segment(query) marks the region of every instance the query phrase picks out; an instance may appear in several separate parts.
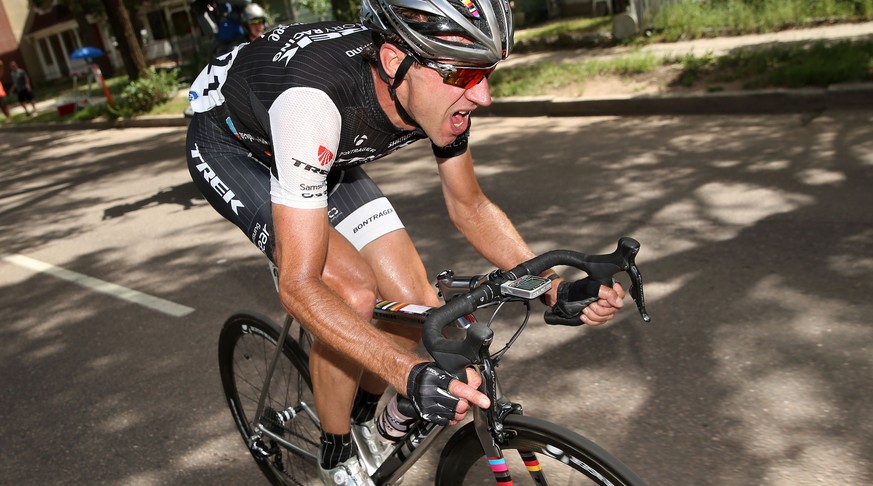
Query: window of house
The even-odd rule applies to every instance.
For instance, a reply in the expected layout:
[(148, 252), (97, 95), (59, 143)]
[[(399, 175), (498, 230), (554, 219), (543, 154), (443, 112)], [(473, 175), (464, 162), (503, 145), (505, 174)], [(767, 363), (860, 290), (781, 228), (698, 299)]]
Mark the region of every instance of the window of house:
[(178, 36), (185, 36), (191, 33), (191, 25), (186, 11), (182, 10), (171, 13), (171, 20), (174, 30), (175, 34)]
[(54, 59), (50, 51), (50, 47), (48, 43), (49, 42), (47, 38), (41, 38), (38, 42), (39, 46), (44, 62), (46, 66), (54, 66)]
[(147, 19), (152, 35), (153, 40), (160, 40), (167, 39), (170, 37), (167, 24), (162, 11), (151, 11), (147, 15)]

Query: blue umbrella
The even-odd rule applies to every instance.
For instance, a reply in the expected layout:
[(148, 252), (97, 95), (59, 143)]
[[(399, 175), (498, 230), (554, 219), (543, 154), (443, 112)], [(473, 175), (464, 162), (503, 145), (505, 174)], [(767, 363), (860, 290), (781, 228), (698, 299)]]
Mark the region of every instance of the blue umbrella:
[(91, 59), (99, 57), (104, 55), (104, 53), (101, 49), (94, 47), (89, 46), (85, 46), (75, 50), (70, 54), (69, 58), (70, 60), (87, 59)]

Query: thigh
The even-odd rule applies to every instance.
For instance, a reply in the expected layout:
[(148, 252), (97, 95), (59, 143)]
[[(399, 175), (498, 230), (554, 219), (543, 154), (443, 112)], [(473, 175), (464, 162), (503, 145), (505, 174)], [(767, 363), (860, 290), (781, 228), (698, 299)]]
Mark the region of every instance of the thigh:
[(394, 207), (361, 167), (357, 167), (344, 172), (335, 187), (330, 190), (328, 215), (334, 228), (357, 249), (375, 276), (379, 296), (384, 299), (434, 305), (438, 303), (429, 283), (423, 263)]
[(195, 184), (206, 199), (222, 216), (236, 225), (263, 252), (272, 260), (274, 247), (272, 212), (270, 197), (270, 173), (267, 167), (250, 155), (249, 151), (230, 134), (211, 113), (195, 114), (190, 123), (187, 138), (187, 156), (189, 171)]
[(328, 215), (331, 223), (356, 249), (361, 250), (377, 239), (391, 232), (403, 229), (403, 224), (390, 202), (360, 166), (339, 173), (337, 177), (338, 181), (329, 180), (330, 190), (328, 201)]

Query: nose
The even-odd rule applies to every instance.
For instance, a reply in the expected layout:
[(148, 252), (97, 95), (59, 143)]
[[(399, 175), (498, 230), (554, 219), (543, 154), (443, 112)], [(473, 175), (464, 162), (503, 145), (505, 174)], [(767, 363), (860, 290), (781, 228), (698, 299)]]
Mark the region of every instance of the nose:
[(487, 78), (485, 78), (480, 82), (471, 88), (470, 88), (465, 91), (465, 97), (479, 106), (489, 106), (492, 102), (490, 91)]

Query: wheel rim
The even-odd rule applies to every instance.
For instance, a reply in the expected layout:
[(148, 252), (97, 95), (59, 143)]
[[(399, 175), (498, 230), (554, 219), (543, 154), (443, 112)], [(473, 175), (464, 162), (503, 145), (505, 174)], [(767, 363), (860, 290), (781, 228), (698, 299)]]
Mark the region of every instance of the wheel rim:
[[(270, 479), (281, 484), (308, 484), (318, 481), (318, 468), (314, 458), (318, 456), (320, 429), (310, 413), (314, 416), (314, 403), (303, 356), (294, 356), (296, 363), (289, 357), (295, 353), (287, 351), (280, 357), (272, 378), (261, 425), (281, 438), (290, 442), (304, 451), (303, 455), (278, 446), (276, 440), (265, 435), (259, 447), (272, 453), (266, 458), (252, 450), (253, 455)], [(241, 325), (233, 347), (229, 367), (232, 372), (233, 399), (229, 403), (243, 437), (247, 440), (254, 436), (256, 424), (252, 422), (266, 374), (276, 348), (276, 338), (258, 327)], [(306, 374), (302, 374), (296, 366), (301, 366)]]

